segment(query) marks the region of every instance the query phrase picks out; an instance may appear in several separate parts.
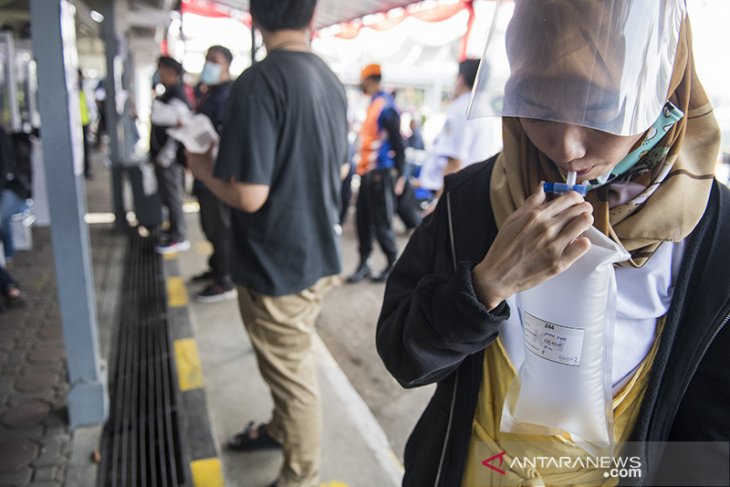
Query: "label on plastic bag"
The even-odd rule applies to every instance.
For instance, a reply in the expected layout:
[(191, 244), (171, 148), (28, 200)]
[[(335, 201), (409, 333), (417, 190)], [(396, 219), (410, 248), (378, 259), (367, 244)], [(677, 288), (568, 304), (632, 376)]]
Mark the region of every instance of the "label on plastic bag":
[(527, 349), (536, 355), (551, 362), (572, 366), (580, 366), (585, 330), (556, 324), (544, 321), (525, 311), (524, 316), (524, 342)]

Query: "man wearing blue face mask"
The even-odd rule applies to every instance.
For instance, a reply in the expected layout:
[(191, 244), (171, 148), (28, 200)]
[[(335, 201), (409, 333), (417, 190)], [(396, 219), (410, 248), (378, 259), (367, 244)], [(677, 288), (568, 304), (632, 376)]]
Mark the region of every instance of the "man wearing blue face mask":
[[(230, 208), (217, 198), (201, 181), (196, 179), (193, 188), (193, 192), (199, 200), (201, 226), (213, 249), (213, 253), (209, 259), (209, 270), (193, 277), (193, 281), (208, 283), (195, 297), (199, 302), (210, 303), (234, 298), (236, 294), (230, 275), (230, 247), (231, 243)], [(218, 45), (209, 47), (200, 81), (207, 89), (200, 99), (198, 112), (207, 116), (219, 134), (222, 132), (225, 115), (232, 82), (229, 70), (232, 59), (232, 53), (228, 48)]]

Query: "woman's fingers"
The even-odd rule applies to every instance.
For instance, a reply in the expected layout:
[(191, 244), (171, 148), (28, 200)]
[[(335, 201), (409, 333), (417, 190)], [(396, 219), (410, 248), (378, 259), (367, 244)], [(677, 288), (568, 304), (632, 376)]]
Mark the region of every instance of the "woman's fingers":
[(563, 270), (567, 269), (581, 257), (588, 252), (591, 246), (590, 240), (586, 237), (579, 237), (570, 243), (566, 248), (563, 254), (562, 259)]
[(565, 248), (578, 238), (592, 226), (593, 222), (593, 216), (589, 213), (580, 213), (570, 220), (561, 230), (555, 238), (555, 243), (560, 247)]
[(582, 196), (576, 192), (570, 191), (550, 202), (544, 205), (545, 215), (549, 217), (553, 217), (563, 212), (569, 208), (584, 203), (589, 206), (591, 206), (585, 202)]
[[(581, 203), (570, 207), (559, 214), (554, 216), (551, 223), (554, 237), (558, 235), (567, 227), (578, 218), (582, 218), (582, 221), (588, 222), (588, 228), (593, 224), (592, 206), (586, 202)], [(580, 233), (588, 229), (586, 228), (580, 231)]]
[(529, 197), (525, 201), (522, 205), (505, 220), (505, 225), (518, 220), (523, 217), (526, 213), (538, 210), (544, 203), (546, 199), (546, 195), (543, 186), (542, 181), (535, 189), (534, 193)]

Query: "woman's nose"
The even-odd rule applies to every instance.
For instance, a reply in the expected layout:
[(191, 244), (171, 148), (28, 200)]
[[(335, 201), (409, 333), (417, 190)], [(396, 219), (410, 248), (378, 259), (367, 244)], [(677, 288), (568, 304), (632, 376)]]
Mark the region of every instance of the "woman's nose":
[(582, 159), (586, 154), (586, 147), (583, 129), (577, 125), (563, 124), (556, 124), (553, 140), (555, 162), (560, 163), (569, 163), (573, 161)]

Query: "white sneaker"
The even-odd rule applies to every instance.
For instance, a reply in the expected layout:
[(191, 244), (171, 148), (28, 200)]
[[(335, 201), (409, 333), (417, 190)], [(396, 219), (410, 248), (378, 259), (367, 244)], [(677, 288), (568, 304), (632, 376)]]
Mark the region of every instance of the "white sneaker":
[(190, 246), (190, 242), (187, 240), (183, 240), (181, 241), (171, 241), (160, 243), (155, 246), (155, 251), (160, 254), (170, 254), (189, 250)]

